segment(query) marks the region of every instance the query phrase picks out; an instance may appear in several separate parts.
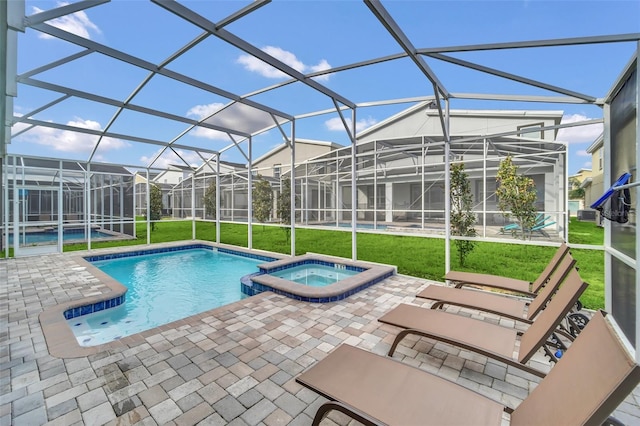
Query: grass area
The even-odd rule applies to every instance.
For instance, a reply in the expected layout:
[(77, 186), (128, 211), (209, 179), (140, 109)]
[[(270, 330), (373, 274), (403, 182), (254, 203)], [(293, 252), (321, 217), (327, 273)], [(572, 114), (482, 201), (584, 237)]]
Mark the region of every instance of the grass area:
[[(362, 260), (397, 265), (399, 273), (441, 281), (444, 274), (445, 255), (443, 239), (439, 239), (379, 234), (359, 233), (357, 241), (358, 258)], [(460, 267), (453, 242), (451, 250), (451, 269), (507, 276), (533, 281), (544, 268), (553, 255), (556, 248), (502, 243), (480, 242), (469, 256), (465, 267)], [(351, 258), (351, 232), (307, 229), (296, 229), (296, 255), (312, 252)], [(597, 250), (587, 250), (571, 249), (580, 269), (581, 277), (590, 284), (580, 301), (587, 307), (593, 309), (604, 308), (604, 252)], [(253, 236), (253, 248), (286, 254), (290, 253), (290, 244), (285, 231), (278, 227), (255, 225), (252, 230)], [(151, 234), (151, 243), (187, 240), (192, 239), (192, 222), (160, 222)], [(602, 244), (597, 238), (603, 239), (602, 229), (590, 222), (570, 222), (570, 241), (574, 231), (581, 237), (574, 243), (587, 244)], [(246, 247), (248, 239), (246, 224), (221, 224), (221, 243)], [(101, 242), (92, 243), (93, 248), (146, 244), (146, 223), (137, 223), (138, 240)], [(214, 241), (216, 233), (215, 222), (196, 222), (196, 239)], [(86, 244), (65, 245), (65, 251), (82, 250), (87, 248)]]
[(584, 221), (578, 221), (577, 218), (571, 217), (569, 225), (569, 244), (579, 244), (600, 245), (604, 245), (604, 228), (596, 225), (594, 222)]

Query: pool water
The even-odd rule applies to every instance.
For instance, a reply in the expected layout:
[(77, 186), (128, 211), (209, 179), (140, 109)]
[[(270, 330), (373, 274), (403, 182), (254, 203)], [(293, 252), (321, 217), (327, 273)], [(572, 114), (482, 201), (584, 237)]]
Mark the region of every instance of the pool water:
[[(50, 243), (58, 240), (58, 230), (49, 230), (51, 231), (32, 232), (28, 232), (20, 235), (20, 240), (22, 244), (27, 244)], [(68, 229), (63, 231), (63, 241), (80, 240), (86, 240), (84, 229)], [(113, 235), (95, 230), (91, 230), (91, 239), (113, 237)], [(9, 234), (9, 245), (13, 244), (13, 234)]]
[(241, 292), (240, 277), (258, 271), (257, 265), (265, 261), (204, 249), (191, 249), (93, 262), (91, 263), (127, 287), (126, 302), (118, 307), (66, 320), (81, 346), (93, 346), (111, 341), (240, 300), (244, 297)]
[(348, 270), (329, 266), (315, 265), (302, 265), (270, 273), (271, 275), (300, 284), (319, 287), (329, 285), (341, 280), (355, 275), (359, 273), (358, 271)]
[[(357, 223), (356, 228), (363, 229), (372, 229), (385, 230), (387, 229), (387, 225), (381, 224), (373, 225), (375, 224), (365, 223)], [(352, 224), (350, 223), (340, 223), (338, 227), (342, 227), (351, 228)]]

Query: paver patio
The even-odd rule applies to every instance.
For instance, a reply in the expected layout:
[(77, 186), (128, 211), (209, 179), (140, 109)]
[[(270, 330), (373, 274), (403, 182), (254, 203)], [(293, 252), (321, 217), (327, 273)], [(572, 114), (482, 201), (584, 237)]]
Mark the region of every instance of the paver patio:
[[(78, 252), (27, 258), (0, 260), (0, 309), (2, 320), (0, 358), (1, 372), (0, 425), (145, 424), (307, 425), (324, 399), (294, 381), (296, 376), (343, 342), (382, 354), (389, 348), (398, 329), (378, 322), (377, 318), (400, 302), (429, 305), (412, 297), (432, 281), (396, 275), (340, 302), (321, 304), (301, 302), (271, 293), (265, 293), (116, 342), (106, 350), (87, 357), (61, 359), (49, 355), (38, 317), (45, 308), (74, 299), (102, 294), (110, 290), (74, 259)], [(437, 374), (511, 406), (516, 406), (539, 381), (536, 377), (472, 353), (426, 339), (408, 338), (399, 346), (394, 358)], [(613, 414), (628, 425), (640, 424), (640, 387), (636, 389)], [(347, 424), (349, 419), (334, 413), (323, 424)], [(539, 368), (550, 368), (541, 351), (532, 362)], [(515, 326), (514, 322), (483, 314), (485, 320)], [(482, 316), (469, 310), (461, 310), (464, 315)]]

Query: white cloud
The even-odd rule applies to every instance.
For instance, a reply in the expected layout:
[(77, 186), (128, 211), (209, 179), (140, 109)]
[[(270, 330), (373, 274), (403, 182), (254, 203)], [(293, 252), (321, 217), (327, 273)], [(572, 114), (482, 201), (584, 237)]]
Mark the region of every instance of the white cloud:
[[(333, 131), (346, 131), (342, 121), (339, 117), (335, 117), (326, 121), (325, 124), (328, 130)], [(356, 132), (359, 132), (376, 124), (378, 121), (370, 117), (359, 119), (356, 123)], [(345, 121), (350, 128), (352, 122), (350, 118), (346, 118)]]
[[(181, 149), (176, 150), (180, 157), (174, 153), (171, 149), (166, 149), (160, 157), (153, 163), (152, 167), (156, 168), (165, 169), (172, 165), (185, 166), (183, 159), (191, 166), (197, 167), (204, 161), (194, 152), (179, 150)], [(161, 149), (158, 149), (153, 155), (140, 157), (140, 162), (146, 165), (150, 165), (151, 161), (160, 153)]]
[(589, 157), (592, 155), (585, 150), (580, 150), (576, 152), (577, 157), (578, 156), (585, 156)]
[[(64, 16), (48, 21), (49, 24), (63, 30), (87, 39), (91, 39), (90, 32), (101, 33), (100, 28), (92, 22), (84, 11), (80, 11), (69, 15)], [(46, 33), (39, 33), (39, 38), (47, 39), (54, 38)], [(33, 12), (38, 13), (43, 12), (43, 10), (33, 6)], [(58, 2), (56, 7), (61, 7), (66, 5), (69, 3), (63, 2)]]
[(588, 161), (583, 164), (583, 168), (588, 168), (589, 170), (592, 166), (592, 162), (590, 161)]
[[(224, 107), (224, 104), (220, 103), (210, 103), (212, 104), (200, 105), (196, 105), (187, 111), (187, 116), (200, 121), (210, 116), (217, 111)], [(196, 137), (215, 140), (230, 140), (226, 133), (202, 127), (195, 127), (189, 134)]]
[[(325, 59), (321, 59), (317, 65), (309, 65), (305, 64), (300, 60), (293, 53), (277, 47), (271, 46), (267, 46), (262, 49), (264, 52), (286, 64), (292, 68), (304, 74), (325, 70), (332, 67)], [(265, 77), (275, 79), (288, 77), (285, 73), (250, 55), (242, 55), (236, 60), (239, 64), (243, 65), (246, 70), (257, 73)], [(329, 73), (315, 78), (317, 80), (325, 81), (329, 79)]]
[[(565, 128), (559, 130), (557, 140), (570, 143), (584, 143), (586, 142), (590, 143), (596, 140), (603, 130), (603, 124), (601, 123), (588, 125)], [(574, 123), (592, 119), (583, 114), (572, 114), (563, 116), (561, 123), (563, 124)]]
[(193, 107), (187, 111), (187, 116), (192, 117), (198, 120), (201, 120), (208, 117), (225, 106), (221, 103), (210, 103), (212, 104), (198, 105)]
[[(57, 151), (80, 153), (90, 153), (100, 137), (96, 135), (47, 127), (38, 126), (18, 136), (18, 140), (37, 144), (50, 147)], [(101, 153), (112, 150), (127, 148), (131, 144), (119, 139), (106, 137), (101, 140), (99, 149)], [(86, 120), (79, 118), (74, 119), (66, 124), (70, 126), (100, 131), (103, 130), (99, 122), (91, 120)], [(18, 123), (12, 128), (14, 134), (27, 127), (25, 123)]]

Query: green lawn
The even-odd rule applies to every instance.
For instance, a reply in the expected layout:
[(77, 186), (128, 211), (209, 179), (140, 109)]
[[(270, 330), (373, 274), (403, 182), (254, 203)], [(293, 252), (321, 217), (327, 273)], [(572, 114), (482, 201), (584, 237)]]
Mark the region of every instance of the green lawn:
[[(396, 265), (399, 273), (436, 280), (442, 280), (445, 260), (444, 239), (439, 239), (379, 234), (359, 233), (357, 240), (358, 259)], [(478, 244), (467, 260), (465, 267), (460, 267), (453, 242), (451, 250), (451, 269), (508, 276), (533, 281), (544, 268), (555, 252), (555, 248), (502, 243), (483, 242)], [(296, 229), (296, 255), (312, 252), (351, 258), (351, 232), (305, 229)], [(593, 309), (604, 308), (604, 255), (602, 251), (572, 249), (582, 278), (590, 284), (580, 301), (587, 307)], [(290, 244), (285, 231), (278, 227), (255, 225), (253, 229), (253, 248), (275, 252), (289, 254)], [(151, 234), (151, 243), (192, 239), (192, 222), (160, 222)], [(571, 221), (570, 226), (570, 242), (583, 244), (602, 244), (602, 229), (591, 223)], [(221, 224), (221, 243), (247, 247), (247, 226), (243, 224)], [(93, 248), (146, 244), (146, 223), (137, 223), (138, 240), (92, 243)], [(215, 223), (196, 222), (196, 239), (215, 241)], [(65, 245), (65, 251), (86, 249), (86, 244)], [(580, 237), (574, 241), (574, 230)]]

